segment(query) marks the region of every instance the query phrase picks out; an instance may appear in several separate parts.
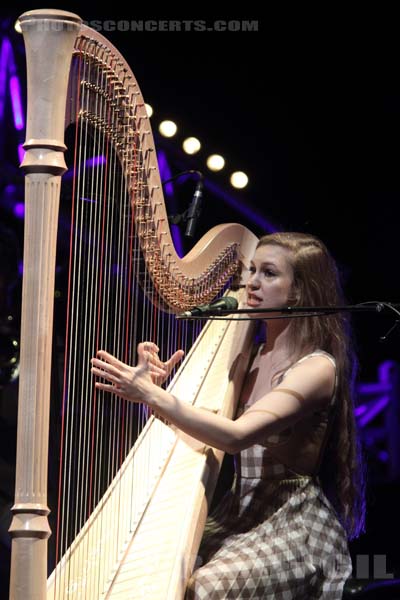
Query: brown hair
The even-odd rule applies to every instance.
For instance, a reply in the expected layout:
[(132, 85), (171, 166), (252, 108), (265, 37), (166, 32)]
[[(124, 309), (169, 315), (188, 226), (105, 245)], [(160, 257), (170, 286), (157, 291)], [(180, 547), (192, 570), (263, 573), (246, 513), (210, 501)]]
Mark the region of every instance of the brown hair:
[[(343, 525), (350, 539), (356, 537), (364, 530), (365, 516), (365, 482), (361, 448), (356, 429), (353, 400), (356, 369), (356, 358), (351, 344), (349, 316), (347, 312), (339, 312), (331, 315), (297, 318), (292, 319), (288, 331), (291, 354), (296, 360), (308, 352), (319, 348), (331, 354), (336, 360), (337, 377), (336, 400), (332, 416), (331, 428), (319, 474), (323, 489), (334, 506)], [(313, 235), (293, 232), (279, 233), (263, 236), (256, 247), (272, 244), (282, 247), (290, 251), (288, 258), (293, 269), (294, 281), (290, 305), (295, 306), (336, 306), (345, 304), (339, 273), (336, 263), (323, 243)]]

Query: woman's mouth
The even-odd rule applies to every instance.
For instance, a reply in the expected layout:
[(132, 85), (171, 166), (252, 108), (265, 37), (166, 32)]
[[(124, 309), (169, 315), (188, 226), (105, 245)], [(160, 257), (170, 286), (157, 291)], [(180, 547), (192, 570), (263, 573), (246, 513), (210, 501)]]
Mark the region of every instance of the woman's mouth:
[(251, 307), (255, 307), (259, 306), (262, 302), (262, 299), (261, 299), (256, 296), (252, 294), (249, 294), (247, 298), (247, 305)]

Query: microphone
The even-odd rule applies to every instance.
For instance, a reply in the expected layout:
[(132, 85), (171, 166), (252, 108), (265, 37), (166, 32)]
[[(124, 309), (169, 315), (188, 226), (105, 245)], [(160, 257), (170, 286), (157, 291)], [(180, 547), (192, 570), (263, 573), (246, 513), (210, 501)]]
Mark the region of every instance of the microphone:
[(228, 296), (218, 298), (218, 299), (210, 303), (197, 306), (190, 310), (184, 312), (179, 315), (179, 317), (184, 318), (189, 318), (195, 316), (204, 316), (218, 314), (222, 311), (233, 311), (237, 309), (238, 305), (238, 301), (234, 297)]
[(196, 187), (192, 201), (188, 209), (186, 217), (187, 225), (186, 223), (185, 237), (193, 237), (197, 222), (201, 212), (202, 197), (203, 187), (203, 182), (201, 178)]

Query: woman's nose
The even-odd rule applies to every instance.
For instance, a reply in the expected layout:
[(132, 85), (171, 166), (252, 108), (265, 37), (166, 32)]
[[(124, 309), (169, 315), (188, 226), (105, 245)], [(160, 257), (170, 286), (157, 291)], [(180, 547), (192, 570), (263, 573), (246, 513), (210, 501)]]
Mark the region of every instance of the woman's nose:
[(247, 283), (248, 287), (253, 288), (251, 289), (256, 289), (259, 287), (260, 283), (259, 284), (259, 279), (256, 273), (252, 273), (249, 278)]

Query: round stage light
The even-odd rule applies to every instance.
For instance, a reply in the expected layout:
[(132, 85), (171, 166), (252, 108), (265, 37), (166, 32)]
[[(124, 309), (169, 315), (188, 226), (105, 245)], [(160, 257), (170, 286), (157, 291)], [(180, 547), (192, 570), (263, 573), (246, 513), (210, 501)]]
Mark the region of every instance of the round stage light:
[(238, 171), (231, 174), (230, 181), (232, 186), (239, 189), (242, 189), (247, 186), (248, 182), (248, 177), (245, 173), (241, 171)]
[(192, 155), (196, 153), (200, 150), (201, 146), (200, 142), (197, 138), (193, 137), (189, 137), (184, 140), (184, 141), (182, 145), (184, 150), (187, 154)]
[(174, 122), (169, 120), (165, 120), (160, 123), (159, 128), (159, 132), (165, 137), (172, 137), (176, 134), (177, 130), (177, 126)]
[(207, 159), (207, 167), (212, 171), (219, 171), (223, 168), (225, 164), (225, 160), (222, 156), (217, 154), (212, 154), (214, 155), (210, 155)]

